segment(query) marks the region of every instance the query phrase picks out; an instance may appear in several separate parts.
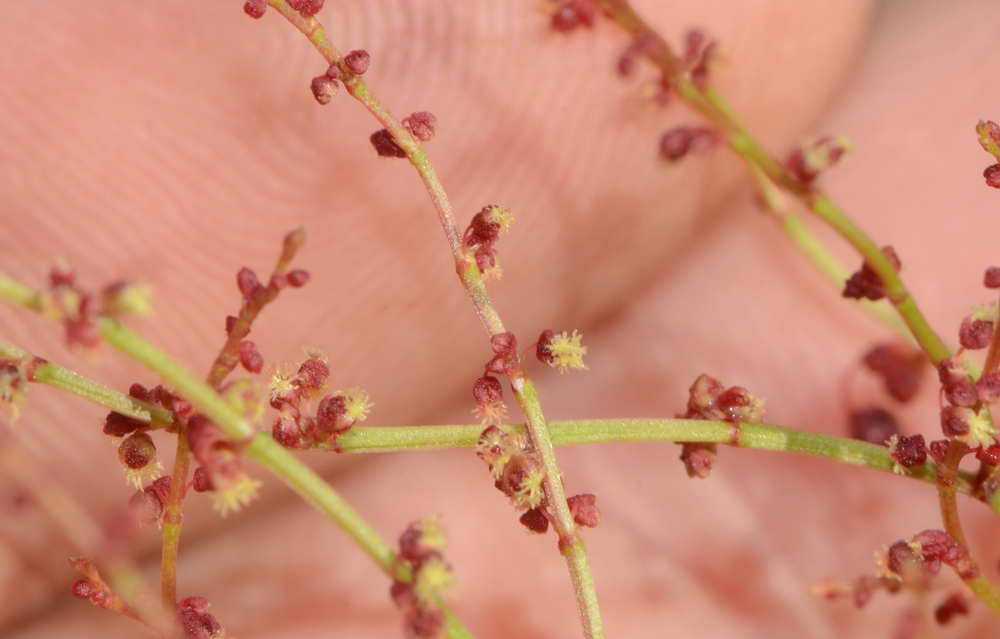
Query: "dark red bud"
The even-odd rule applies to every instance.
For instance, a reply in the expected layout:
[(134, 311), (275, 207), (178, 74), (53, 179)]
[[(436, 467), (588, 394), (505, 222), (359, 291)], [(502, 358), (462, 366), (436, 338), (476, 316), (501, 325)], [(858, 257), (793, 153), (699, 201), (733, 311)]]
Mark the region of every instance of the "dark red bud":
[(338, 81), (325, 74), (313, 77), (310, 83), (310, 88), (315, 99), (320, 105), (326, 105), (333, 99), (339, 87)]
[(140, 432), (131, 435), (123, 440), (118, 450), (119, 460), (123, 465), (132, 470), (139, 470), (146, 467), (156, 459), (156, 447), (148, 433)]
[(98, 592), (98, 588), (91, 582), (85, 579), (80, 579), (73, 584), (71, 590), (73, 596), (82, 599), (87, 599), (89, 598)]
[(892, 414), (881, 408), (870, 408), (853, 412), (850, 416), (850, 425), (851, 437), (874, 444), (883, 445), (893, 435), (899, 433), (898, 423)]
[(288, 0), (289, 6), (304, 16), (307, 17), (313, 16), (321, 10), (324, 4), (325, 0)]
[(533, 533), (544, 534), (547, 530), (549, 526), (549, 520), (540, 506), (536, 508), (530, 509), (523, 513), (519, 519), (520, 523)]
[(104, 434), (116, 437), (122, 437), (133, 432), (138, 428), (145, 427), (145, 423), (115, 412), (111, 412), (106, 416), (103, 430)]
[(962, 347), (970, 350), (975, 350), (986, 348), (989, 344), (991, 340), (993, 332), (993, 321), (974, 319), (971, 317), (964, 318), (960, 327), (959, 336), (960, 343)]
[(946, 625), (955, 617), (961, 615), (968, 615), (969, 611), (968, 604), (962, 593), (958, 592), (952, 594), (939, 605), (935, 610), (935, 619), (939, 625)]
[(898, 438), (895, 448), (891, 455), (898, 463), (905, 467), (909, 468), (922, 465), (926, 462), (927, 456), (927, 449), (923, 435), (918, 434), (911, 436), (902, 436)]
[(592, 494), (581, 494), (570, 497), (567, 501), (569, 508), (577, 525), (593, 528), (598, 525), (600, 518), (600, 513), (596, 503), (596, 496)]
[(299, 288), (305, 285), (310, 280), (310, 274), (308, 271), (301, 269), (297, 269), (287, 273), (287, 280), (290, 285), (295, 288)]
[(233, 316), (227, 316), (225, 320), (225, 328), (227, 335), (231, 333), (237, 322), (237, 318)]
[(1000, 266), (991, 266), (985, 269), (983, 283), (986, 288), (995, 289), (1000, 288)]
[(930, 456), (934, 459), (935, 462), (939, 464), (944, 462), (950, 446), (949, 440), (933, 440), (928, 447)]
[(299, 387), (306, 390), (313, 391), (320, 389), (326, 382), (329, 375), (329, 367), (323, 360), (316, 357), (310, 357), (301, 364), (297, 372), (295, 380)]
[(958, 437), (968, 434), (970, 430), (969, 420), (975, 415), (971, 409), (957, 406), (946, 406), (941, 409), (941, 423), (943, 434), (948, 437)]
[(424, 112), (415, 112), (402, 120), (401, 124), (416, 138), (422, 141), (429, 141), (434, 138), (435, 133), (436, 117), (430, 112), (422, 111)]
[(387, 157), (406, 158), (406, 153), (396, 142), (388, 130), (383, 128), (373, 133), (370, 137), (370, 141), (377, 154), (381, 157)]
[(261, 286), (256, 274), (250, 269), (246, 267), (242, 267), (237, 274), (237, 284), (240, 291), (245, 299), (250, 299), (253, 295)]
[(357, 75), (362, 75), (368, 70), (370, 63), (370, 54), (365, 50), (353, 50), (346, 55), (343, 60), (346, 67), (353, 73)]
[(995, 164), (986, 168), (983, 173), (986, 184), (991, 187), (1000, 189), (1000, 164)]
[(242, 340), (239, 345), (239, 354), (240, 362), (247, 371), (251, 373), (260, 373), (263, 368), (264, 362), (263, 356), (258, 350), (255, 343), (249, 340)]
[(243, 9), (246, 14), (255, 19), (260, 19), (265, 14), (267, 6), (266, 0), (247, 0), (244, 5)]
[(208, 471), (203, 467), (199, 466), (194, 472), (192, 482), (192, 489), (196, 492), (201, 493), (214, 490), (214, 484)]
[(498, 379), (492, 376), (484, 375), (476, 380), (473, 386), (473, 396), (477, 404), (482, 405), (493, 404), (502, 401), (503, 397), (502, 385)]

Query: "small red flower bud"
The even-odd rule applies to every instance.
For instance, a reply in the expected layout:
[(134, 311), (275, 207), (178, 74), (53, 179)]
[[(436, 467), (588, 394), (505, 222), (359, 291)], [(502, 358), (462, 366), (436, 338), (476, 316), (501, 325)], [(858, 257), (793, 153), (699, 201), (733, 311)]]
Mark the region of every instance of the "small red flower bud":
[(935, 462), (939, 464), (944, 462), (950, 445), (949, 440), (933, 440), (928, 447), (930, 456), (933, 458)]
[(237, 285), (244, 299), (250, 299), (261, 286), (256, 274), (250, 269), (246, 267), (242, 267), (237, 274)]
[(503, 393), (502, 386), (499, 380), (492, 376), (484, 375), (476, 380), (473, 386), (473, 396), (477, 404), (484, 405), (502, 402), (503, 398)]
[(362, 75), (368, 70), (370, 63), (370, 54), (365, 50), (353, 50), (346, 55), (343, 60), (346, 67), (353, 73), (357, 75)]
[(710, 476), (716, 456), (716, 445), (704, 443), (682, 443), (682, 451), (680, 458), (684, 465), (689, 478), (694, 478), (705, 479)]
[(496, 249), (490, 245), (483, 245), (476, 250), (475, 257), (478, 269), (483, 272), (486, 272), (495, 267), (497, 263)]
[(853, 412), (850, 416), (850, 427), (851, 437), (874, 444), (883, 445), (891, 437), (899, 433), (898, 423), (893, 415), (884, 409), (875, 407)]
[(403, 609), (407, 609), (415, 604), (415, 596), (413, 592), (413, 587), (409, 584), (398, 581), (394, 581), (390, 588), (390, 596), (396, 606)]
[(995, 289), (1000, 288), (1000, 266), (989, 266), (984, 273), (983, 283), (986, 288)]
[(63, 287), (73, 287), (75, 280), (75, 271), (68, 263), (60, 262), (55, 265), (50, 269), (49, 276), (49, 283), (52, 288)]
[(82, 599), (87, 599), (97, 593), (98, 589), (93, 583), (85, 579), (80, 579), (73, 584), (71, 590), (73, 596)]
[(542, 508), (538, 507), (524, 512), (519, 519), (520, 523), (526, 527), (529, 531), (540, 534), (544, 534), (548, 529), (549, 525), (549, 521)]
[(154, 491), (149, 488), (138, 490), (130, 497), (128, 504), (128, 513), (137, 526), (147, 526), (157, 523), (163, 515), (164, 505), (160, 500)]
[(927, 449), (923, 435), (918, 434), (911, 436), (901, 436), (896, 440), (895, 445), (891, 447), (891, 457), (897, 461), (902, 466), (909, 468), (922, 465), (926, 462), (927, 456)]
[(995, 164), (986, 168), (983, 173), (984, 178), (987, 185), (994, 188), (1000, 188), (1000, 164)]
[(142, 401), (151, 402), (155, 401), (150, 395), (150, 391), (145, 388), (142, 384), (134, 383), (130, 385), (128, 396)]
[(796, 149), (786, 158), (785, 165), (793, 177), (804, 184), (811, 184), (823, 171), (837, 163), (844, 156), (851, 146), (847, 140), (842, 138), (834, 138), (827, 136), (803, 147)]
[(103, 430), (104, 434), (116, 437), (122, 437), (133, 432), (137, 429), (147, 425), (143, 422), (111, 411), (106, 417)]
[(225, 322), (225, 328), (227, 335), (231, 333), (237, 322), (237, 317), (231, 315), (226, 317)]
[(318, 356), (311, 356), (302, 363), (298, 370), (294, 381), (297, 387), (307, 391), (317, 391), (323, 387), (329, 375), (329, 368), (326, 362)]
[(914, 398), (919, 390), (924, 373), (924, 367), (927, 361), (923, 353), (905, 344), (893, 342), (875, 346), (865, 354), (862, 361), (866, 367), (880, 376), (888, 394), (898, 401), (905, 403)]
[(153, 481), (145, 490), (151, 492), (159, 499), (161, 503), (165, 505), (168, 500), (171, 487), (172, 479), (170, 475), (165, 475)]
[(345, 423), (345, 417), (347, 412), (346, 403), (346, 398), (341, 395), (325, 396), (321, 401), (317, 409), (315, 427), (325, 438), (337, 432), (346, 430), (350, 427)]
[(422, 141), (429, 141), (434, 138), (435, 133), (436, 117), (430, 112), (423, 111), (421, 112), (415, 112), (402, 120), (401, 124), (416, 138)]
[(959, 615), (967, 615), (969, 612), (968, 603), (960, 591), (952, 594), (939, 605), (935, 610), (935, 619), (939, 625), (946, 625), (955, 617)]
[(267, 6), (266, 0), (247, 0), (244, 5), (243, 9), (246, 14), (255, 19), (260, 19), (265, 13)]
[(307, 17), (313, 16), (321, 10), (324, 4), (325, 0), (288, 0), (289, 6), (304, 16)]
[(269, 288), (280, 291), (286, 288), (289, 284), (287, 276), (278, 274), (273, 274), (269, 281)]
[(338, 81), (325, 74), (316, 76), (311, 80), (310, 86), (314, 99), (321, 105), (326, 105), (333, 99), (339, 87)]
[(941, 409), (941, 424), (944, 435), (948, 437), (957, 437), (965, 435), (970, 432), (970, 421), (974, 415), (974, 411), (969, 408), (954, 406), (946, 406)]
[(715, 142), (716, 135), (713, 129), (702, 127), (692, 127), (682, 126), (667, 131), (661, 136), (659, 144), (659, 155), (668, 162), (675, 162), (686, 156), (689, 152), (707, 149)]
[(959, 339), (963, 348), (971, 350), (975, 350), (986, 348), (989, 344), (991, 340), (993, 332), (993, 321), (975, 319), (970, 316), (963, 318), (959, 333)]
[(156, 460), (156, 448), (150, 436), (144, 432), (137, 432), (123, 440), (118, 450), (119, 461), (127, 468), (133, 470), (141, 470)]
[(578, 494), (567, 499), (568, 505), (574, 520), (577, 525), (593, 528), (598, 525), (600, 518), (600, 513), (596, 503), (596, 496), (592, 494)]
[(985, 403), (992, 403), (1000, 399), (1000, 372), (995, 371), (984, 375), (976, 382), (976, 391), (979, 401)]
[[(844, 298), (859, 299), (867, 299), (875, 301), (885, 297), (884, 285), (877, 273), (871, 267), (865, 260), (860, 270), (854, 273), (847, 281), (842, 294)], [(885, 246), (881, 249), (897, 272), (901, 270), (901, 262), (894, 248), (890, 246)]]
[(427, 608), (420, 606), (414, 606), (409, 608), (404, 618), (404, 633), (406, 637), (416, 639), (436, 639), (441, 636), (445, 621), (444, 614), (439, 608)]
[(263, 357), (257, 348), (255, 343), (249, 340), (242, 340), (239, 345), (239, 354), (240, 362), (247, 371), (251, 373), (260, 373), (263, 368), (264, 362)]
[(373, 133), (370, 137), (370, 141), (377, 154), (381, 157), (393, 157), (402, 158), (406, 157), (406, 153), (396, 142), (388, 130), (383, 128)]
[(581, 26), (592, 27), (596, 16), (596, 8), (592, 0), (564, 0), (552, 15), (550, 24), (553, 30), (564, 33), (569, 32)]
[(490, 340), (493, 352), (499, 355), (508, 355), (517, 351), (517, 340), (515, 335), (510, 332), (506, 332), (497, 335), (493, 335)]
[(207, 492), (214, 490), (214, 485), (208, 471), (203, 467), (199, 466), (194, 472), (192, 480), (192, 489), (196, 492), (200, 493)]
[(1000, 444), (995, 444), (987, 448), (980, 447), (976, 452), (976, 456), (978, 460), (984, 463), (996, 466), (996, 465), (1000, 465)]
[(892, 544), (887, 551), (886, 567), (892, 572), (898, 575), (903, 575), (911, 571), (910, 566), (915, 566), (919, 560), (913, 549), (904, 540), (899, 540)]
[(301, 269), (297, 269), (287, 273), (287, 280), (290, 285), (295, 288), (299, 288), (305, 285), (310, 280), (310, 274), (308, 271)]
[(342, 79), (344, 75), (337, 62), (331, 63), (326, 72), (327, 76), (333, 79)]

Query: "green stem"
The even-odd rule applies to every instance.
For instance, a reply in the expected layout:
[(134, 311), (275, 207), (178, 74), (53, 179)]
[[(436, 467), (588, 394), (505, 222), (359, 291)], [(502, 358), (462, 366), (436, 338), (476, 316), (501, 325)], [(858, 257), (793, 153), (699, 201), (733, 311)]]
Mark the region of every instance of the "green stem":
[(40, 295), (34, 290), (8, 277), (5, 273), (0, 272), (0, 298), (9, 302), (23, 306), (39, 312), (43, 310), (43, 306)]

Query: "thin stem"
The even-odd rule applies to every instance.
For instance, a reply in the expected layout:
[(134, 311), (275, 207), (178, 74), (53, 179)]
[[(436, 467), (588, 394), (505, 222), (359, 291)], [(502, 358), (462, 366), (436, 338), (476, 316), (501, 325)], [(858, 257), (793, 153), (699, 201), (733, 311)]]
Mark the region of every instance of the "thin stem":
[[(411, 134), (399, 123), (370, 91), (364, 81), (345, 67), (337, 50), (329, 40), (322, 25), (313, 17), (304, 17), (289, 6), (286, 0), (268, 0), (268, 4), (277, 10), (306, 37), (329, 63), (339, 65), (346, 88), (386, 129), (417, 171), (437, 212), (440, 224), (446, 236), (455, 264), (457, 274), (487, 332), (492, 336), (507, 332), (491, 300), (482, 275), (473, 256), (463, 249), (451, 204), (429, 158)], [(541, 458), (545, 469), (543, 484), (546, 502), (552, 511), (554, 528), (559, 536), (561, 549), (566, 559), (580, 611), (584, 634), (587, 639), (603, 638), (603, 627), (585, 547), (579, 536), (563, 490), (561, 476), (536, 390), (521, 368), (517, 365), (509, 376), (518, 401), (528, 419), (528, 436)]]
[(186, 426), (178, 421), (175, 458), (170, 487), (162, 518), (161, 567), (160, 573), (161, 589), (161, 597), (165, 606), (175, 606), (177, 599), (177, 590), (176, 581), (180, 542), (183, 524), (183, 502), (186, 493), (191, 454), (189, 449)]
[(47, 385), (64, 390), (126, 416), (150, 423), (154, 426), (165, 426), (172, 423), (173, 416), (171, 412), (159, 406), (135, 399), (84, 377), (70, 370), (29, 354), (9, 344), (0, 343), (0, 359), (27, 360), (28, 381)]
[(12, 303), (20, 305), (39, 312), (43, 310), (42, 298), (36, 291), (8, 277), (5, 273), (0, 272), (0, 298)]

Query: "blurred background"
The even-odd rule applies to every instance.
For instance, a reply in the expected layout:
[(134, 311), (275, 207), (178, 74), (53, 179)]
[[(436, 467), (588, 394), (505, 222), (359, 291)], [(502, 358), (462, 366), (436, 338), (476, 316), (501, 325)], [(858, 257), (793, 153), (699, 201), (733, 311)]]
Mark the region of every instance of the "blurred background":
[[(77, 3), (37, 0), (7, 4), (0, 28), (0, 271), (39, 287), (53, 262), (65, 258), (89, 288), (123, 278), (153, 285), (157, 313), (129, 323), (198, 373), (207, 369), (224, 338), (224, 318), (239, 308), (234, 274), (243, 265), (268, 273), (285, 232), (304, 224), (310, 237), (297, 262), (314, 276), (306, 288), (286, 291), (253, 329), (269, 371), (301, 360), (306, 346), (329, 356), (334, 387), (363, 386), (376, 402), (369, 425), (470, 423), (471, 384), (492, 353), (460, 285), (433, 210), (409, 163), (376, 157), (367, 138), (379, 126), (345, 93), (321, 108), (311, 97), (308, 81), (326, 67), (303, 37), (274, 12), (251, 21), (237, 2)], [(689, 384), (702, 372), (767, 399), (767, 422), (846, 436), (843, 381), (866, 350), (889, 335), (815, 273), (757, 206), (746, 169), (723, 147), (668, 166), (656, 157), (660, 132), (700, 121), (677, 100), (664, 109), (649, 98), (654, 72), (642, 66), (627, 80), (614, 72), (627, 38), (609, 23), (565, 35), (548, 29), (551, 8), (534, 0), (438, 2), (411, 0), (331, 0), (318, 16), (340, 49), (366, 48), (373, 60), (365, 79), (396, 116), (427, 109), (438, 117), (438, 136), (426, 146), (463, 224), (486, 203), (507, 205), (518, 219), (499, 247), (504, 277), (490, 287), (507, 326), (528, 345), (543, 328), (583, 330), (591, 370), (562, 376), (534, 367), (549, 418), (669, 417), (683, 411)], [(972, 131), (978, 119), (1000, 119), (1000, 84), (993, 80), (1000, 25), (988, 0), (668, 2), (634, 0), (635, 6), (678, 48), (686, 29), (699, 26), (718, 42), (723, 56), (712, 80), (769, 149), (777, 155), (819, 134), (846, 135), (856, 147), (821, 183), (860, 225), (901, 254), (904, 276), (935, 328), (953, 345), (967, 308), (990, 300), (981, 287), (982, 268), (997, 263), (1000, 195), (981, 183), (987, 160)], [(710, 480), (688, 480), (674, 444), (592, 446), (558, 450), (569, 494), (595, 492), (603, 515), (599, 528), (585, 531), (609, 637), (893, 637), (906, 599), (879, 596), (863, 611), (810, 596), (811, 583), (869, 572), (881, 546), (940, 524), (934, 491), (926, 485), (812, 459), (725, 448)], [(240, 638), (400, 637), (401, 616), (388, 598), (388, 582), (347, 537), (259, 469), (247, 464), (264, 486), (258, 503), (222, 521), (202, 496), (188, 500), (178, 594), (207, 596), (231, 636)], [(572, 591), (553, 536), (529, 535), (470, 450), (355, 457), (302, 453), (390, 540), (412, 520), (439, 513), (451, 536), (447, 555), (455, 570), (454, 609), (480, 639), (580, 637)], [(0, 635), (13, 639), (140, 636), (138, 626), (69, 596), (71, 546), (14, 483), (0, 477)], [(17, 445), (104, 523), (119, 515), (131, 493), (101, 423), (106, 410), (38, 385), (12, 429)], [(4, 305), (0, 310), (0, 339), (117, 387), (157, 380), (108, 348), (88, 357), (65, 349), (59, 327)], [(929, 370), (920, 399), (897, 406), (864, 374), (852, 386), (855, 403), (883, 405), (897, 415), (906, 434), (938, 432), (935, 382)], [(996, 579), (998, 522), (981, 503), (961, 503), (974, 554)], [(971, 615), (926, 636), (985, 637), (996, 633), (997, 622), (976, 605)], [(159, 539), (155, 527), (136, 534), (133, 553), (156, 582)], [(851, 270), (861, 262), (831, 234), (816, 229)], [(173, 441), (156, 436), (168, 469)], [(947, 574), (938, 600), (959, 585)]]

